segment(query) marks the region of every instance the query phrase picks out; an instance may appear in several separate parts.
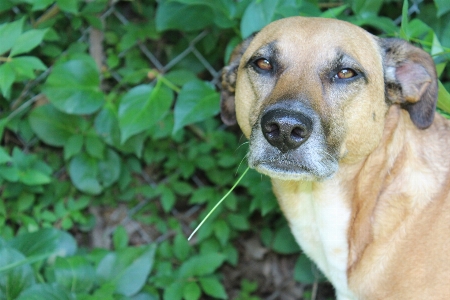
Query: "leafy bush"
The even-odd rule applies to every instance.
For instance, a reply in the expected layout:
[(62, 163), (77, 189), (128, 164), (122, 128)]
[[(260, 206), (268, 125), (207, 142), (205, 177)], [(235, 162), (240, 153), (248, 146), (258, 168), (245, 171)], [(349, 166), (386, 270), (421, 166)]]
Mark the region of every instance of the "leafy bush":
[[(294, 15), (333, 17), (349, 21), (382, 36), (398, 36), (419, 44), (433, 56), (441, 79), (438, 108), (445, 116), (450, 110), (450, 72), (446, 65), (449, 60), (450, 34), (450, 3), (444, 0), (403, 2), (392, 0), (355, 0), (346, 4), (334, 1), (297, 0), (281, 1), (265, 0), (221, 1), (199, 0), (124, 1), (32, 0), (1, 0), (0, 6), (0, 129), (2, 140), (0, 151), (0, 299), (199, 299), (204, 296), (222, 299), (233, 296), (224, 287), (223, 267), (229, 265), (239, 268), (238, 259), (242, 252), (236, 242), (241, 235), (256, 235), (266, 249), (282, 254), (298, 255), (294, 277), (305, 285), (323, 280), (296, 245), (279, 211), (267, 178), (250, 171), (237, 188), (217, 210), (189, 244), (186, 238), (244, 170), (246, 145), (236, 128), (225, 128), (217, 116), (219, 109), (219, 71), (235, 45), (244, 38), (273, 20)], [(236, 299), (255, 299), (264, 295), (257, 282), (242, 280)], [(315, 297), (314, 290), (306, 290), (304, 297)]]

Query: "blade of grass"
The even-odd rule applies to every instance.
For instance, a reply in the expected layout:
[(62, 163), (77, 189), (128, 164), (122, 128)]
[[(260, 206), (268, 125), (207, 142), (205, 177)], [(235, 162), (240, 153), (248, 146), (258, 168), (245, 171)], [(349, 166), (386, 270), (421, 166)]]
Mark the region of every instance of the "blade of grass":
[(402, 13), (402, 18), (400, 32), (400, 36), (401, 38), (406, 40), (409, 41), (410, 36), (409, 38), (408, 21), (408, 8), (409, 8), (408, 4), (408, 0), (404, 0), (403, 2)]
[(246, 174), (249, 169), (249, 167), (247, 167), (247, 168), (235, 183), (232, 187), (219, 201), (211, 210), (201, 222), (195, 229), (188, 238), (188, 242), (193, 236), (205, 222), (215, 210), (228, 196), (235, 188)]

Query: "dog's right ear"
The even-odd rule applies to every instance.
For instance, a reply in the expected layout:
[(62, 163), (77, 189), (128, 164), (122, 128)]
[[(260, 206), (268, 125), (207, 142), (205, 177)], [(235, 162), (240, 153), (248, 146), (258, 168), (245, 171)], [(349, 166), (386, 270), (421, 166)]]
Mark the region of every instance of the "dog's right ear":
[(393, 104), (399, 104), (403, 109), (407, 110), (413, 123), (420, 129), (426, 129), (432, 124), (434, 117), (437, 102), (438, 82), (434, 63), (430, 55), (421, 49), (410, 44), (403, 40), (395, 38), (380, 39), (382, 49), (384, 50), (384, 61), (386, 88), (386, 95), (389, 102)]
[(221, 80), (221, 119), (225, 124), (230, 126), (236, 124), (235, 99), (235, 92), (237, 77), (237, 73), (242, 55), (243, 55), (256, 33), (255, 33), (240, 43), (233, 51), (231, 55), (229, 64), (222, 69)]

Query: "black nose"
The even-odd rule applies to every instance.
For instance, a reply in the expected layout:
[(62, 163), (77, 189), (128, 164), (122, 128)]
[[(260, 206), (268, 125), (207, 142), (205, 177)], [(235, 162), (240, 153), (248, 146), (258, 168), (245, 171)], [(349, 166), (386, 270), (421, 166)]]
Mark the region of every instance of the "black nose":
[(272, 109), (265, 112), (261, 119), (261, 126), (263, 134), (267, 141), (273, 146), (277, 148), (284, 153), (290, 150), (297, 148), (308, 139), (312, 131), (312, 123), (311, 119), (301, 113), (285, 109)]

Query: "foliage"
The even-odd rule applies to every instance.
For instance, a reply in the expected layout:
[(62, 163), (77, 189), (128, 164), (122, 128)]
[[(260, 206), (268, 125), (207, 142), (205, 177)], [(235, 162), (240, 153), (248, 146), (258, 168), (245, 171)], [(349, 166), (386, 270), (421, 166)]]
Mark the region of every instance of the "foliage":
[[(218, 72), (237, 43), (273, 20), (294, 15), (330, 17), (346, 20), (382, 36), (398, 36), (419, 44), (434, 57), (440, 77), (438, 109), (446, 116), (450, 111), (450, 72), (448, 68), (450, 41), (450, 2), (444, 1), (355, 0), (350, 2), (303, 0), (276, 1), (270, 0), (159, 0), (122, 1), (38, 0), (2, 0), (0, 5), (0, 131), (2, 138), (0, 154), (0, 299), (199, 299), (203, 296), (224, 299), (228, 297), (221, 270), (224, 265), (238, 266), (239, 253), (235, 241), (241, 234), (256, 233), (265, 247), (278, 253), (299, 255), (294, 272), (296, 280), (309, 284), (323, 280), (295, 243), (273, 197), (268, 179), (250, 170), (237, 188), (212, 215), (190, 243), (185, 239), (207, 213), (228, 190), (245, 168), (246, 145), (236, 129), (225, 129), (217, 116), (219, 108)], [(126, 206), (127, 216), (102, 234), (110, 237), (112, 245), (109, 249), (94, 247), (87, 241), (102, 221), (95, 209), (118, 209)], [(258, 284), (243, 279), (238, 299), (257, 299)], [(148, 230), (147, 238), (143, 241), (134, 237), (126, 226), (130, 222)]]
[[(138, 292), (142, 289), (153, 266), (155, 250), (155, 245), (136, 247), (126, 247), (112, 252), (104, 250), (88, 255), (77, 254), (77, 245), (73, 237), (66, 232), (47, 227), (31, 233), (24, 233), (8, 241), (0, 239), (0, 273), (0, 298), (6, 299), (98, 299), (99, 295), (111, 300), (115, 294), (127, 296), (138, 295), (146, 295)], [(39, 283), (43, 278), (35, 272), (41, 268), (45, 279), (45, 283)]]

